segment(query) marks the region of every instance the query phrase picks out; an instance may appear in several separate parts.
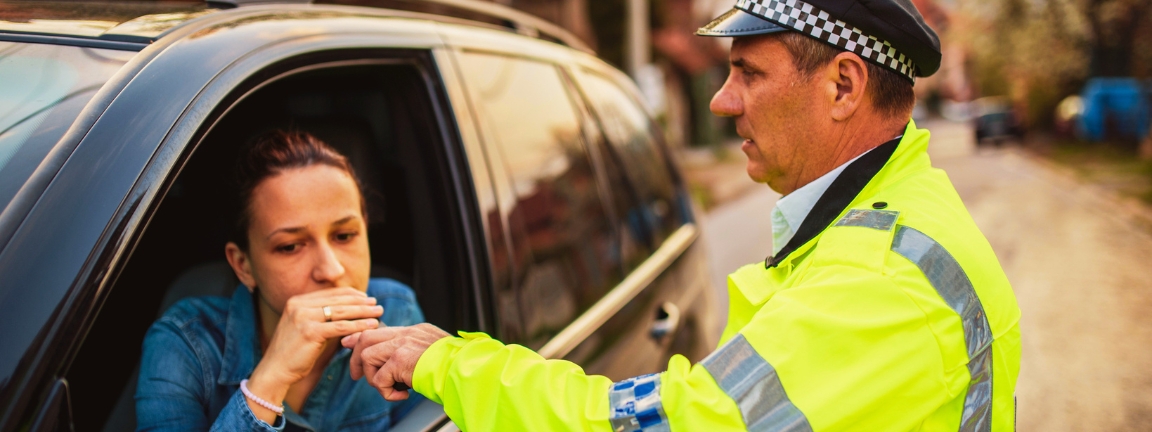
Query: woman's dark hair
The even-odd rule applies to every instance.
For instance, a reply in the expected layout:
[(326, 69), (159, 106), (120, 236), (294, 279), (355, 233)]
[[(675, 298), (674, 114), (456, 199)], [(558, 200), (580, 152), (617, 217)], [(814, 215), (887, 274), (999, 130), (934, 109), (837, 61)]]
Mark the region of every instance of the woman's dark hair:
[(361, 212), (366, 217), (366, 209), (360, 182), (347, 158), (316, 137), (306, 132), (277, 130), (258, 136), (247, 143), (241, 150), (235, 169), (235, 183), (238, 191), (234, 220), (229, 239), (245, 251), (249, 249), (248, 232), (251, 221), (250, 206), (253, 192), (261, 182), (286, 170), (307, 167), (319, 164), (334, 167), (344, 171), (353, 179), (361, 196)]

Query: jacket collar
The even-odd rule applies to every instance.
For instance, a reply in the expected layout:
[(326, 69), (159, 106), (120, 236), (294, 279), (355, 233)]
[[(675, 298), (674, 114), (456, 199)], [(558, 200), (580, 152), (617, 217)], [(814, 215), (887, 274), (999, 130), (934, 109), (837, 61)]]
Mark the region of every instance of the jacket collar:
[(902, 137), (883, 144), (859, 157), (842, 172), (815, 204), (792, 238), (778, 254), (765, 258), (764, 268), (770, 269), (791, 261), (796, 257), (802, 256), (815, 244), (814, 240), (829, 226), (841, 217), (846, 210), (861, 205), (859, 201), (867, 199), (886, 187), (898, 181), (911, 172), (929, 168), (931, 164), (927, 154), (927, 147), (930, 135), (927, 130), (916, 128), (914, 121), (910, 120)]
[(255, 294), (248, 291), (245, 286), (241, 285), (236, 290), (232, 297), (225, 327), (225, 347), (222, 362), (221, 372), (217, 383), (221, 385), (238, 385), (243, 380), (250, 376), (261, 356), (261, 352), (256, 330), (257, 326), (254, 298)]

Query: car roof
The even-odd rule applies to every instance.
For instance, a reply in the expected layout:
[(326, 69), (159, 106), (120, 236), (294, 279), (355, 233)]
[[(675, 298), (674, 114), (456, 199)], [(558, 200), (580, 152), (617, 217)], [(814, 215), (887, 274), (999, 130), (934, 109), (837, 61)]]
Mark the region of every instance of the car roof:
[[(95, 42), (149, 44), (182, 25), (197, 18), (238, 7), (242, 10), (245, 6), (312, 3), (308, 0), (210, 0), (206, 2), (154, 2), (24, 1), (0, 3), (0, 40), (14, 40), (10, 36), (34, 36), (65, 37), (78, 41)], [(528, 37), (547, 40), (588, 53), (593, 52), (584, 42), (559, 26), (525, 13), (499, 4), (468, 0), (321, 0), (323, 5), (365, 6), (376, 15), (384, 14), (404, 18), (418, 18), (441, 22), (499, 29), (514, 32)], [(394, 10), (374, 6), (386, 6)]]
[(0, 2), (0, 32), (65, 36), (107, 40), (140, 42), (152, 40), (167, 31), (191, 19), (217, 11), (209, 8), (206, 3), (134, 2), (130, 3), (94, 2)]

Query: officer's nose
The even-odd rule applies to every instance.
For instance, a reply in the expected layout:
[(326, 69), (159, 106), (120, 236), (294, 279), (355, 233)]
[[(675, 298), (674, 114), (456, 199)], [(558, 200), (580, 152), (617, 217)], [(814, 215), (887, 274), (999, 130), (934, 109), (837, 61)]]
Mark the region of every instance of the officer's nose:
[(726, 81), (723, 87), (715, 94), (710, 103), (710, 109), (713, 114), (722, 117), (734, 117), (742, 115), (743, 111), (742, 101), (733, 90), (733, 81), (730, 76)]
[(312, 272), (312, 276), (315, 281), (322, 284), (330, 284), (338, 282), (345, 273), (345, 269), (332, 247), (326, 242), (321, 242), (316, 249), (317, 257)]

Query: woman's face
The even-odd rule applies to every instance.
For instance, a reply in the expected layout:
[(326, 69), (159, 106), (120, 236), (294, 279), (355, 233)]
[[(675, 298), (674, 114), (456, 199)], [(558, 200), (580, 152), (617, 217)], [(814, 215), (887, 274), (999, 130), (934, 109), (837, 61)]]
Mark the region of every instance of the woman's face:
[(366, 292), (370, 270), (370, 257), (366, 226), (361, 209), (361, 196), (353, 179), (342, 169), (318, 164), (283, 171), (260, 182), (253, 191), (249, 204), (250, 223), (248, 232), (249, 250), (244, 253), (232, 242), (226, 248), (229, 260), (242, 282), (251, 289), (258, 288), (262, 297), (274, 311), (281, 313), (289, 297), (325, 288), (350, 287)]

